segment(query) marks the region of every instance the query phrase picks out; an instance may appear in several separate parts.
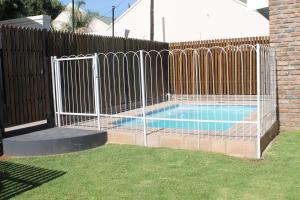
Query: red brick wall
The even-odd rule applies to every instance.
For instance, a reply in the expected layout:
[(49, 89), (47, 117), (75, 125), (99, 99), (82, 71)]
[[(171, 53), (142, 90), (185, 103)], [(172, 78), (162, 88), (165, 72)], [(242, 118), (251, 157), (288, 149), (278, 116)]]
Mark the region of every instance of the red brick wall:
[(271, 46), (276, 47), (277, 53), (278, 94), (279, 108), (279, 117), (281, 130), (287, 130), (300, 129), (300, 0), (269, 0), (270, 16), (270, 40)]

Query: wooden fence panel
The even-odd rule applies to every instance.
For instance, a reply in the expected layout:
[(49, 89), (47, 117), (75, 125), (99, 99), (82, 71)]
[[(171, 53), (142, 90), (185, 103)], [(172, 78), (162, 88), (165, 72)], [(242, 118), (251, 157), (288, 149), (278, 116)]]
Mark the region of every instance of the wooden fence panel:
[[(198, 94), (214, 94), (218, 95), (223, 94), (237, 95), (244, 94), (256, 94), (256, 53), (248, 47), (244, 46), (240, 51), (236, 52), (232, 46), (251, 45), (261, 44), (265, 45), (269, 44), (269, 37), (254, 37), (250, 38), (238, 38), (234, 39), (212, 40), (188, 42), (172, 43), (168, 47), (175, 52), (172, 63), (175, 67), (172, 68), (171, 74), (175, 75), (175, 80), (172, 80), (176, 88), (173, 89), (175, 93), (194, 94), (193, 88), (199, 88)], [(199, 58), (198, 65), (199, 69), (195, 69), (195, 65), (192, 65), (194, 57), (193, 55), (193, 49), (198, 49)], [(192, 86), (191, 85), (196, 83), (192, 77), (196, 70), (200, 70), (202, 72), (199, 78), (200, 82), (199, 86), (196, 85)], [(226, 47), (224, 51), (217, 47)], [(184, 56), (179, 50), (184, 51)], [(210, 48), (210, 52), (204, 48)], [(228, 69), (226, 69), (227, 63), (228, 61)], [(209, 56), (209, 60), (205, 58)]]
[(4, 121), (4, 112), (5, 108), (4, 103), (4, 95), (3, 78), (3, 57), (2, 48), (1, 31), (0, 33), (0, 156), (3, 155), (3, 136), (5, 128)]
[(19, 28), (6, 27), (1, 29), (3, 65), (3, 79), (5, 100), (4, 98), (5, 106), (5, 113), (6, 115), (5, 126), (8, 127), (33, 122), (46, 119), (47, 108), (46, 107), (46, 93), (48, 90), (45, 83), (44, 62), (43, 62), (46, 56), (44, 52), (46, 41), (42, 30), (38, 30)]
[[(168, 44), (164, 43), (122, 38), (90, 35), (84, 34), (78, 34), (41, 30), (2, 26), (0, 30), (2, 46), (3, 80), (5, 112), (5, 127), (9, 127), (28, 123), (47, 119), (49, 123), (53, 122), (54, 117), (53, 110), (50, 57), (55, 56), (59, 57), (64, 56), (99, 53), (118, 52), (125, 52), (131, 50), (144, 50), (168, 48)], [(132, 80), (127, 80), (126, 90), (127, 92)], [(128, 70), (132, 70), (131, 66), (128, 66)], [(119, 85), (117, 79), (115, 84)]]
[[(58, 56), (58, 57), (71, 55), (116, 52), (124, 52), (142, 50), (148, 51), (153, 50), (160, 51), (164, 49), (181, 49), (207, 47), (250, 44), (255, 45), (256, 43), (265, 44), (269, 43), (269, 37), (262, 37), (238, 39), (232, 39), (175, 43), (171, 44), (141, 40), (79, 34), (10, 27), (0, 27), (1, 40), (2, 46), (3, 90), (5, 109), (5, 127), (13, 126), (37, 121), (46, 119), (50, 122), (53, 117), (53, 108), (51, 82), (51, 69), (50, 56)], [(163, 59), (163, 66), (167, 66), (172, 64), (176, 67), (170, 72), (176, 76), (170, 76), (169, 84), (164, 85), (169, 87), (174, 86), (176, 88), (171, 88), (175, 93), (196, 94), (194, 93), (205, 94), (242, 94), (255, 94), (256, 88), (256, 65), (256, 54), (245, 50), (241, 51), (237, 60), (238, 67), (234, 68), (234, 54), (232, 49), (228, 47), (228, 69), (225, 68), (225, 55), (220, 55), (220, 50), (216, 49), (212, 51), (212, 59), (205, 61), (205, 50), (199, 50), (199, 54), (198, 61), (200, 68), (196, 69), (192, 64), (193, 55), (191, 51), (187, 51), (187, 58), (181, 57), (179, 53), (175, 53), (174, 60), (167, 60), (168, 52)], [(130, 56), (128, 62), (122, 62), (122, 68), (126, 76), (125, 85), (122, 86), (126, 93), (133, 92), (128, 89), (133, 85), (138, 88), (132, 77), (139, 71), (133, 68), (137, 63)], [(168, 67), (164, 67), (164, 77), (146, 76), (146, 80), (147, 92), (153, 92), (149, 83), (155, 82), (157, 78), (168, 82)], [(156, 69), (151, 66), (149, 60), (144, 73), (157, 73)], [(197, 69), (202, 72), (201, 77), (196, 76)], [(193, 85), (196, 79), (201, 79), (198, 85)], [(228, 74), (228, 82), (222, 79)], [(216, 80), (214, 84), (205, 85), (207, 82), (211, 83)], [(238, 84), (233, 83), (232, 79), (236, 79)], [(117, 79), (115, 85), (120, 85)], [(205, 66), (212, 66), (206, 69)], [(149, 77), (156, 78), (151, 80)], [(185, 77), (180, 75), (185, 74)]]

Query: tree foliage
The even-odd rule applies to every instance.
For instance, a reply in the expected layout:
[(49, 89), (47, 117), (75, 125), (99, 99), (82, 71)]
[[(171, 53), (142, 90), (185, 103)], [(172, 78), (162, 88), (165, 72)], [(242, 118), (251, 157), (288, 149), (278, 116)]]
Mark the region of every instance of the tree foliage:
[(0, 20), (3, 20), (16, 18), (21, 17), (25, 15), (26, 15), (26, 10), (24, 2), (20, 0), (0, 0)]
[[(98, 15), (96, 14), (98, 13), (93, 13), (89, 11), (84, 11), (85, 1), (81, 0), (77, 0), (74, 7), (74, 26), (75, 32), (83, 33), (89, 31), (89, 25), (94, 16)], [(64, 24), (63, 31), (72, 31), (72, 15), (71, 13), (70, 18), (67, 23)], [(72, 12), (71, 8), (68, 12)]]
[(52, 19), (56, 18), (56, 17), (64, 8), (63, 4), (58, 0), (0, 0), (0, 20), (12, 19), (22, 17), (38, 15), (44, 14), (46, 15), (50, 15)]

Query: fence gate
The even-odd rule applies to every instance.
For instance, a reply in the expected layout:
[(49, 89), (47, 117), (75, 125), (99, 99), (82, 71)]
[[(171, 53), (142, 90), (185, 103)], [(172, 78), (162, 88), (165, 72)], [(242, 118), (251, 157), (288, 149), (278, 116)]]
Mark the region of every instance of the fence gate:
[[(96, 127), (100, 130), (112, 130), (140, 133), (144, 145), (148, 144), (146, 139), (147, 128), (146, 124), (147, 88), (153, 80), (147, 80), (151, 70), (145, 71), (144, 64), (150, 62), (149, 57), (142, 51), (137, 52), (98, 54), (83, 56), (74, 56), (58, 58), (52, 56), (52, 73), (54, 101), (55, 115), (55, 119), (57, 127), (74, 127), (95, 129)], [(124, 131), (122, 124), (132, 120), (138, 120), (142, 125), (137, 127), (128, 123)], [(153, 71), (153, 73), (158, 73), (158, 71)], [(133, 110), (138, 110), (132, 113)]]
[(98, 72), (96, 65), (96, 56), (91, 55), (89, 56), (67, 57), (57, 58), (52, 56), (52, 76), (54, 100), (55, 122), (58, 127), (64, 126), (65, 127), (74, 127), (79, 126), (88, 128), (97, 126), (100, 130), (100, 126), (98, 118), (99, 113)]

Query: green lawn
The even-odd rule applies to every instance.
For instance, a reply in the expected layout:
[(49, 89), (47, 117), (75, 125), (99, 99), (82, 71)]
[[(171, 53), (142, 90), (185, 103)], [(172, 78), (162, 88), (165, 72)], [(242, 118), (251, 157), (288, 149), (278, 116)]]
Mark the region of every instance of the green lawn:
[(216, 154), (166, 149), (154, 149), (131, 146), (107, 145), (93, 150), (60, 156), (19, 159), (12, 159), (0, 162), (0, 169), (2, 182), (0, 186), (0, 198), (4, 199), (10, 195), (17, 199), (39, 200), (54, 199), (148, 199), (256, 199), (300, 199), (300, 133), (290, 132), (279, 136), (269, 150), (263, 161), (253, 161), (234, 158)]

